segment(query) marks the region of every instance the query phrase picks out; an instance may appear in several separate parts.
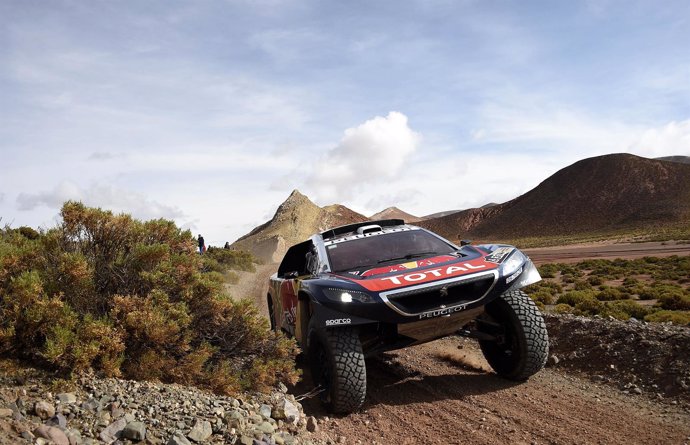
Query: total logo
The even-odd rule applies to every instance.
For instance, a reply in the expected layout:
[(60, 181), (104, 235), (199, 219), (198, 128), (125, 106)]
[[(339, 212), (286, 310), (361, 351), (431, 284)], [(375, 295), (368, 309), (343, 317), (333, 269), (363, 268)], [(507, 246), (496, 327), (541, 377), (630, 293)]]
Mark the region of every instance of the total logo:
[(440, 277), (452, 275), (457, 272), (465, 272), (473, 270), (486, 268), (486, 265), (481, 264), (477, 265), (473, 265), (469, 263), (465, 263), (461, 266), (455, 265), (444, 268), (440, 268), (407, 274), (403, 274), (382, 278), (382, 280), (388, 280), (394, 284), (397, 285), (403, 284), (403, 282), (414, 282), (423, 281), (432, 276), (435, 277)]

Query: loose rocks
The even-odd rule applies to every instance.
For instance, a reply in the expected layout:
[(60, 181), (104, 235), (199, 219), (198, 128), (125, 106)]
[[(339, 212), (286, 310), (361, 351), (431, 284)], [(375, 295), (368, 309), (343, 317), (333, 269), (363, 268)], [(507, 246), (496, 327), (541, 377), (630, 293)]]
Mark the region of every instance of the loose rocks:
[(198, 443), (203, 441), (209, 438), (213, 433), (211, 424), (207, 421), (203, 421), (197, 420), (191, 430), (187, 437), (192, 440)]
[(41, 425), (32, 432), (37, 437), (46, 439), (53, 442), (57, 445), (70, 445), (69, 441), (67, 437), (63, 431), (56, 427), (49, 426), (45, 425)]
[[(180, 385), (98, 378), (87, 376), (74, 383), (78, 386), (71, 392), (61, 392), (56, 395), (50, 394), (47, 380), (31, 377), (25, 379), (23, 387), (18, 387), (14, 379), (9, 379), (11, 386), (0, 385), (0, 443), (30, 442), (47, 444), (51, 441), (57, 444), (81, 445), (146, 443), (153, 445), (177, 445), (235, 443), (263, 443), (271, 445), (301, 445), (309, 441), (299, 435), (308, 435), (302, 407), (292, 396), (277, 389), (269, 393), (246, 394), (240, 399), (214, 395), (197, 388)], [(15, 441), (2, 442), (3, 430), (16, 437)]]
[(55, 409), (53, 405), (45, 401), (37, 401), (34, 406), (34, 411), (37, 416), (43, 420), (49, 419), (55, 415)]
[(116, 441), (124, 429), (128, 422), (124, 419), (120, 419), (115, 422), (109, 425), (100, 433), (99, 438), (104, 442), (110, 444)]
[(146, 433), (146, 425), (142, 422), (134, 421), (127, 424), (122, 432), (122, 437), (135, 441), (140, 441), (145, 439)]

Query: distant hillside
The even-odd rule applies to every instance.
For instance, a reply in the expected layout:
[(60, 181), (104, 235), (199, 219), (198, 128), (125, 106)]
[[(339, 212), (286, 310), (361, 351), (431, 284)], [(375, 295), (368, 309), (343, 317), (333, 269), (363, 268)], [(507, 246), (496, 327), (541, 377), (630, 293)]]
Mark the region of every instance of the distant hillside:
[(286, 250), (291, 246), (307, 239), (313, 234), (332, 227), (369, 220), (368, 218), (341, 205), (335, 204), (321, 208), (315, 204), (298, 191), (294, 190), (287, 199), (278, 208), (273, 218), (269, 221), (255, 228), (248, 234), (240, 238), (232, 244), (233, 248), (250, 251), (257, 257), (267, 262), (276, 262), (281, 260)]
[(640, 229), (690, 223), (690, 165), (649, 159), (627, 154), (614, 154), (581, 160), (559, 171), (525, 194), (506, 203), (479, 209), (471, 209), (418, 223), (451, 239), (466, 237), (486, 239), (505, 239), (521, 237), (570, 235), (598, 231), (626, 229)]
[(664, 157), (654, 158), (657, 160), (682, 163), (686, 164), (690, 164), (690, 156), (668, 156)]
[(415, 222), (420, 220), (420, 218), (403, 211), (396, 207), (390, 207), (369, 217), (369, 219), (373, 220), (396, 219), (403, 219), (405, 222), (410, 223)]
[(463, 211), (458, 209), (459, 210), (453, 210), (437, 212), (432, 214), (426, 215), (420, 218), (422, 220), (428, 220), (442, 217)]

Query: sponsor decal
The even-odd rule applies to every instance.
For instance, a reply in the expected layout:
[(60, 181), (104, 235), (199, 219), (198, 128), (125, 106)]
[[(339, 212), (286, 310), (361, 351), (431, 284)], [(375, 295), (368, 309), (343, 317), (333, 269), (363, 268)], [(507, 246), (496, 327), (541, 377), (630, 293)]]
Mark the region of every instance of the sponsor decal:
[(349, 318), (346, 318), (342, 319), (336, 319), (326, 320), (325, 322), (326, 326), (340, 325), (347, 324), (351, 324), (351, 319)]
[(458, 312), (465, 310), (468, 306), (463, 304), (464, 305), (460, 305), (446, 308), (447, 307), (442, 307), (436, 310), (425, 312), (419, 315), (419, 319), (424, 319), (437, 317), (442, 316), (447, 316), (452, 314)]
[(394, 276), (381, 278), (381, 280), (387, 280), (396, 285), (404, 284), (403, 282), (411, 283), (423, 281), (430, 277), (437, 277), (450, 276), (457, 272), (466, 272), (472, 270), (482, 269), (486, 267), (485, 265), (473, 265), (469, 263), (464, 263), (462, 266), (458, 265), (454, 265), (444, 268), (432, 269), (414, 273), (397, 275)]
[(514, 249), (513, 247), (500, 247), (492, 252), (488, 255), (484, 257), (485, 261), (494, 263), (498, 264), (502, 263), (505, 259)]
[[(483, 257), (475, 260), (460, 263), (456, 262), (449, 265), (442, 266), (438, 264), (433, 264), (431, 269), (417, 269), (413, 271), (397, 270), (391, 272), (399, 272), (395, 275), (378, 278), (363, 279), (357, 283), (369, 291), (376, 291), (378, 292), (407, 286), (427, 283), (447, 278), (458, 277), (475, 273), (489, 271), (497, 269), (498, 265), (493, 263), (485, 262)], [(373, 275), (372, 271), (367, 271), (359, 275), (364, 278), (368, 278)], [(384, 273), (394, 268), (376, 269), (377, 273)]]
[(418, 267), (419, 267), (419, 265), (417, 261), (411, 261), (413, 262), (409, 262), (401, 264), (401, 266), (405, 269), (414, 269)]
[(508, 284), (515, 280), (523, 271), (523, 270), (522, 266), (520, 269), (506, 279), (506, 284)]
[(360, 274), (364, 277), (388, 273), (399, 272), (404, 272), (408, 270), (430, 266), (437, 264), (445, 263), (456, 259), (457, 258), (449, 255), (442, 255), (435, 257), (398, 264), (366, 270)]
[(285, 320), (287, 324), (292, 325), (294, 325), (296, 321), (296, 306), (293, 306), (289, 308), (290, 309), (284, 311), (283, 315)]

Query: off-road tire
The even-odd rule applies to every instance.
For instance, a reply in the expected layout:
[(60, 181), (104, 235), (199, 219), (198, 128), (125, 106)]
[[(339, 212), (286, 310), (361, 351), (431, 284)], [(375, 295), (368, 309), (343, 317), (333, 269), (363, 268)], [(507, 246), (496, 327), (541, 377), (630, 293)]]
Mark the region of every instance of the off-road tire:
[(479, 342), (483, 353), (489, 364), (499, 376), (516, 381), (524, 381), (542, 369), (547, 360), (549, 347), (547, 329), (541, 313), (531, 298), (521, 291), (512, 291), (504, 294), (486, 306), (484, 316), (487, 321), (498, 323), (503, 329), (502, 341), (497, 342), (484, 340)]
[(323, 390), (320, 397), (327, 410), (334, 413), (350, 413), (357, 410), (363, 405), (366, 394), (366, 367), (360, 340), (355, 329), (348, 327), (320, 331), (314, 335), (309, 350), (310, 368), (315, 386), (320, 386)]

